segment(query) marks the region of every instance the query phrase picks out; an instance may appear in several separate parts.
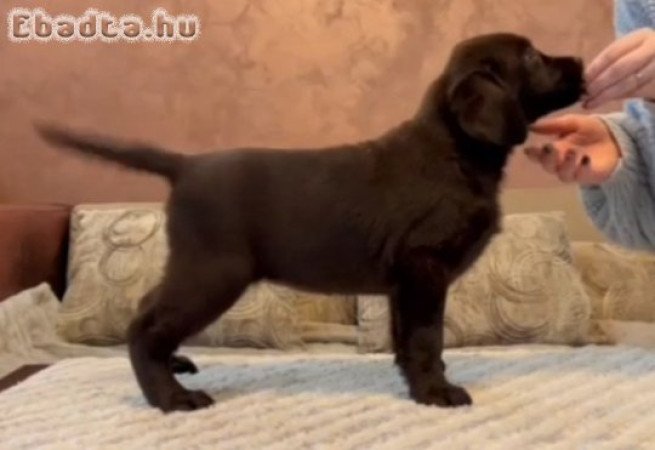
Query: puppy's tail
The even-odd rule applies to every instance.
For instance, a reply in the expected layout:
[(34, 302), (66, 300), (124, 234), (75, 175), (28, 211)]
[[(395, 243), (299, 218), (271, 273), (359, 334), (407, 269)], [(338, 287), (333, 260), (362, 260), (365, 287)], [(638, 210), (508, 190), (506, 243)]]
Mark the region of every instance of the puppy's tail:
[(165, 177), (171, 182), (174, 182), (189, 159), (185, 155), (173, 153), (145, 145), (137, 144), (129, 144), (95, 136), (77, 134), (51, 125), (43, 124), (35, 124), (36, 130), (45, 141), (55, 146), (74, 150), (78, 152), (102, 159), (107, 160), (132, 169), (153, 173)]

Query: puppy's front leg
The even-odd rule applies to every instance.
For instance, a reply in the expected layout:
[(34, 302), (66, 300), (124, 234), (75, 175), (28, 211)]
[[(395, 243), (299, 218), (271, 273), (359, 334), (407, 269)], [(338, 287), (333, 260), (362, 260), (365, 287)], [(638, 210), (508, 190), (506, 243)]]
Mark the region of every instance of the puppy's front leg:
[(409, 386), (410, 396), (418, 403), (443, 406), (456, 406), (472, 404), (471, 398), (465, 390), (448, 382), (445, 376), (445, 366), (442, 359), (443, 341), (443, 320), (448, 284), (446, 272), (441, 264), (429, 252), (419, 251), (411, 254), (404, 259), (398, 271), (398, 283), (391, 298), (393, 335), (396, 360)]

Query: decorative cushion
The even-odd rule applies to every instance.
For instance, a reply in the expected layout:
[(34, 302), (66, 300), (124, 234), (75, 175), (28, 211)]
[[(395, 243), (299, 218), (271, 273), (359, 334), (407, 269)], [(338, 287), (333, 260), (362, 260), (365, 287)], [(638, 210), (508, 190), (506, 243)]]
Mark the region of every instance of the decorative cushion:
[(297, 312), (302, 321), (330, 323), (346, 325), (355, 325), (357, 322), (357, 304), (355, 295), (350, 296), (340, 295), (328, 295), (304, 291), (280, 286), (278, 292), (282, 295), (289, 297), (292, 301)]
[(581, 275), (591, 300), (592, 308), (592, 319), (632, 320), (636, 321), (655, 322), (655, 255), (625, 249), (608, 243), (574, 242), (572, 246), (574, 263)]
[(62, 296), (65, 286), (66, 260), (70, 207), (62, 205), (0, 205), (0, 281), (0, 301), (16, 293), (44, 282), (49, 283), (57, 295)]
[(17, 293), (6, 299), (0, 307), (0, 354), (26, 355), (33, 354), (35, 349), (41, 346), (50, 344), (59, 340), (56, 334), (54, 323), (57, 312), (60, 307), (60, 303), (48, 284), (42, 283), (36, 286)]
[[(135, 314), (140, 300), (160, 280), (168, 251), (165, 233), (165, 215), (160, 204), (80, 205), (74, 209), (71, 221), (71, 241), (68, 286), (58, 320), (59, 331), (68, 341), (92, 344), (113, 344), (125, 342), (127, 326)], [(260, 283), (250, 287), (230, 310), (200, 334), (189, 339), (187, 345), (209, 345), (289, 348), (303, 344), (299, 329), (299, 318), (291, 298), (279, 295), (278, 288), (267, 283)]]
[(655, 254), (625, 249), (609, 243), (587, 242), (573, 242), (572, 247), (574, 264), (580, 273), (592, 305), (592, 321), (597, 332), (606, 335), (611, 343), (636, 343), (643, 346), (642, 341), (652, 343), (652, 337), (646, 338), (647, 333), (650, 337), (654, 334), (652, 330), (645, 334), (644, 330), (654, 327), (655, 321)]
[(357, 344), (357, 301), (356, 296), (334, 295), (328, 295), (316, 293), (280, 286), (276, 286), (277, 293), (279, 298), (284, 298), (291, 302), (298, 317), (300, 333), (304, 342), (335, 343)]
[[(566, 235), (563, 214), (556, 213), (506, 215), (503, 219), (503, 231), (494, 238), (485, 252), (472, 268), (453, 284), (449, 292), (445, 318), (445, 347), (526, 343), (579, 344), (589, 341), (591, 308), (590, 301), (578, 274), (572, 265), (570, 246)], [(361, 352), (391, 351), (388, 302), (385, 297), (361, 296), (358, 300), (358, 347)]]

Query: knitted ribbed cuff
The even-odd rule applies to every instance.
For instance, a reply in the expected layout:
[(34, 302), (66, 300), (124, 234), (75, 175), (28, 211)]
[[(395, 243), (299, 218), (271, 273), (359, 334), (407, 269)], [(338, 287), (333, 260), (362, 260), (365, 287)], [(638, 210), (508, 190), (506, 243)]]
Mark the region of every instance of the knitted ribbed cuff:
[(608, 223), (612, 212), (625, 207), (623, 203), (628, 195), (623, 195), (634, 188), (636, 183), (639, 171), (635, 171), (637, 164), (637, 151), (634, 140), (622, 124), (629, 118), (623, 113), (617, 113), (601, 117), (611, 132), (621, 151), (621, 159), (609, 179), (601, 185), (585, 186), (580, 189), (580, 196), (584, 207), (592, 221), (597, 227), (605, 232), (610, 231), (605, 229)]
[(625, 114), (620, 113), (605, 116), (600, 118), (605, 122), (618, 145), (621, 153), (621, 157), (617, 166), (609, 179), (599, 186), (603, 191), (610, 191), (616, 189), (620, 189), (626, 183), (634, 183), (638, 174), (638, 151), (635, 147), (635, 140), (627, 130), (621, 124), (627, 120)]

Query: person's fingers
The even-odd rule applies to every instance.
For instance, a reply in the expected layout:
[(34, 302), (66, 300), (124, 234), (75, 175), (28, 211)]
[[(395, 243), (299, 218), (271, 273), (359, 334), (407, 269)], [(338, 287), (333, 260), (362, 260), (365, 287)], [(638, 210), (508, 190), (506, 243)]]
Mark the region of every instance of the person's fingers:
[(591, 163), (591, 159), (588, 155), (584, 155), (581, 159), (579, 164), (575, 172), (574, 181), (582, 185), (592, 185), (596, 182), (593, 178)]
[(653, 96), (653, 85), (655, 82), (655, 57), (653, 57), (648, 65), (641, 71), (639, 76), (641, 83), (640, 87), (633, 93), (633, 97), (639, 97), (644, 98)]
[(559, 166), (557, 170), (557, 175), (561, 182), (569, 183), (575, 181), (575, 177), (577, 168), (577, 156), (575, 150), (569, 149), (565, 154), (563, 162)]
[(530, 126), (530, 130), (535, 133), (545, 135), (555, 135), (560, 136), (571, 133), (577, 130), (579, 125), (577, 118), (573, 115), (565, 115), (558, 117), (541, 119)]
[(639, 47), (647, 35), (648, 30), (638, 30), (621, 38), (615, 41), (603, 50), (588, 66), (586, 72), (586, 78), (588, 82), (593, 82), (596, 78), (625, 54)]
[(524, 147), (524, 152), (526, 155), (531, 161), (539, 163), (541, 154), (541, 149), (538, 148), (533, 146), (529, 146), (525, 148)]
[[(628, 90), (634, 90), (635, 84), (643, 83), (645, 79), (644, 69), (648, 66), (651, 59), (650, 50), (645, 45), (634, 51), (630, 52), (626, 54), (602, 72), (592, 81), (588, 83), (587, 88), (588, 97), (592, 100), (600, 95), (604, 91), (617, 84), (622, 83), (624, 88)], [(629, 92), (624, 90), (625, 93)]]
[(549, 143), (543, 146), (541, 154), (539, 160), (544, 169), (549, 173), (554, 174), (557, 172), (557, 169), (560, 162), (557, 150), (553, 144)]
[(587, 109), (594, 109), (599, 107), (606, 103), (615, 100), (631, 98), (637, 91), (643, 87), (642, 77), (630, 76), (619, 81), (601, 92), (597, 95), (585, 101), (584, 106)]

